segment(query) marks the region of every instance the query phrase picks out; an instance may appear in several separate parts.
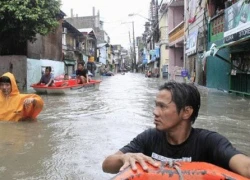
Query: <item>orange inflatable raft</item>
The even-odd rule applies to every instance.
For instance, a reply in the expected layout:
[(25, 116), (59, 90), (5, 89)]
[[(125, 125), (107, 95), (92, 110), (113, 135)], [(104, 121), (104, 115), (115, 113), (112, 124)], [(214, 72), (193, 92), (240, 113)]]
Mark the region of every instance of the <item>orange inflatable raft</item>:
[(201, 162), (179, 162), (180, 166), (174, 165), (176, 166), (170, 167), (167, 165), (162, 165), (161, 167), (157, 168), (154, 167), (150, 165), (148, 165), (149, 169), (148, 172), (143, 171), (140, 165), (137, 164), (137, 170), (135, 173), (131, 168), (127, 168), (111, 179), (114, 180), (164, 180), (168, 179), (177, 180), (248, 180), (248, 179), (244, 177), (232, 172), (209, 163)]

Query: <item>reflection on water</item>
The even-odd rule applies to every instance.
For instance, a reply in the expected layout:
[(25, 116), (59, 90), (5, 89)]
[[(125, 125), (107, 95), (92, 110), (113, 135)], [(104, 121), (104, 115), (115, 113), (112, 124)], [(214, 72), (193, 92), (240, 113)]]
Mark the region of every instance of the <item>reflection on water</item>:
[[(39, 116), (38, 122), (32, 123), (18, 123), (0, 122), (0, 175), (1, 179), (40, 179), (59, 180), (63, 179), (76, 180), (97, 180), (110, 179), (113, 175), (103, 173), (101, 167), (102, 162), (106, 156), (116, 151), (131, 140), (136, 135), (148, 127), (153, 127), (153, 117), (152, 112), (154, 105), (155, 96), (158, 91), (157, 89), (165, 80), (145, 78), (143, 74), (134, 74), (128, 73), (125, 75), (117, 75), (110, 77), (103, 77), (99, 90), (71, 96), (42, 96), (45, 102), (45, 108)], [(246, 99), (214, 90), (209, 90), (203, 87), (199, 87), (202, 97), (202, 104), (199, 117), (196, 122), (195, 127), (207, 128), (211, 130), (218, 131), (230, 139), (237, 148), (245, 153), (250, 155), (250, 146), (248, 142), (250, 126), (249, 120), (250, 114), (250, 100)]]

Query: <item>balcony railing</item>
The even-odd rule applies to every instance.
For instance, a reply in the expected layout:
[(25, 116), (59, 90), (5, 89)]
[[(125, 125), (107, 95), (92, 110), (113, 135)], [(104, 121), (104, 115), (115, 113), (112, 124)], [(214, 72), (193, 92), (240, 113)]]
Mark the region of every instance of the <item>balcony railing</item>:
[(76, 51), (83, 52), (84, 51), (82, 47), (80, 46), (64, 45), (62, 45), (62, 49), (68, 51)]
[(169, 42), (171, 43), (175, 41), (184, 36), (184, 21), (183, 21), (178, 25), (174, 28), (174, 29), (169, 32)]
[(63, 50), (73, 51), (77, 48), (71, 45), (67, 44), (68, 45), (62, 45)]

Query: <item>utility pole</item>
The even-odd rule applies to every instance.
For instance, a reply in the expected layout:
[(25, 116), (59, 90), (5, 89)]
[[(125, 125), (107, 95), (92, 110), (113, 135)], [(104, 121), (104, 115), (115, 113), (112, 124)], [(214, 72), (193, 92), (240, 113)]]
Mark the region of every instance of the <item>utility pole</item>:
[(127, 33), (129, 33), (129, 37), (130, 51), (130, 56), (131, 60), (130, 63), (132, 71), (133, 71), (133, 60), (134, 58), (132, 45), (131, 40), (130, 31)]
[[(128, 23), (132, 23), (133, 38), (133, 54), (132, 67), (132, 71), (134, 71), (135, 73), (136, 67), (136, 53), (135, 49), (136, 51), (135, 44), (135, 38), (134, 25), (134, 21), (130, 22), (123, 22), (122, 24)], [(130, 37), (130, 34), (129, 35)]]
[(134, 28), (134, 21), (132, 21), (133, 37), (133, 50), (134, 50), (133, 54), (134, 58), (133, 59), (133, 71), (136, 72), (136, 54), (135, 45), (135, 41)]

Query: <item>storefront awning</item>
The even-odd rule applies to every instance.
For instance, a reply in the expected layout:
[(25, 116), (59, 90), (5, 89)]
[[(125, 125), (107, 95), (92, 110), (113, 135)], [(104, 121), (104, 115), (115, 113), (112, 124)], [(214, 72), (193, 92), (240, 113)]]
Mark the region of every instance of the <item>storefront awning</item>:
[(64, 60), (65, 65), (70, 66), (72, 66), (76, 64), (76, 61), (74, 60)]
[(227, 47), (238, 45), (246, 41), (249, 41), (250, 40), (250, 36), (248, 36), (246, 37), (241, 39), (237, 41), (233, 41), (229, 43), (227, 43), (217, 47), (219, 49), (221, 49)]

